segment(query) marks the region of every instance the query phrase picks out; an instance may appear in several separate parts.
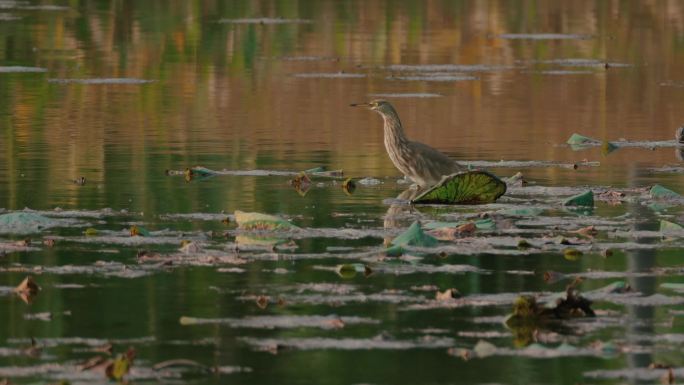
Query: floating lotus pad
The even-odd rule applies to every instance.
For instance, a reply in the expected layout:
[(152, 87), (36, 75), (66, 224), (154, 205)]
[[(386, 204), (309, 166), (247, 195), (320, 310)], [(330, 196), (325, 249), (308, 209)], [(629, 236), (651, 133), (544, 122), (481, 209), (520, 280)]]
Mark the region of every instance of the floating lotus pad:
[(590, 190), (583, 193), (576, 195), (572, 196), (564, 201), (563, 204), (565, 206), (574, 206), (589, 207), (593, 207), (594, 203), (593, 192)]
[(649, 192), (652, 198), (657, 199), (683, 199), (682, 195), (679, 194), (658, 184), (656, 184), (651, 188)]
[(570, 145), (573, 150), (580, 150), (585, 148), (589, 146), (593, 146), (600, 145), (601, 141), (575, 133), (573, 133), (566, 143)]
[(58, 226), (60, 222), (60, 220), (50, 218), (36, 213), (28, 212), (14, 212), (0, 215), (0, 233), (26, 234), (37, 233), (45, 229)]
[(439, 183), (421, 194), (411, 202), (413, 203), (436, 204), (482, 204), (493, 203), (506, 192), (506, 184), (497, 177), (492, 174), (485, 171), (468, 171), (445, 176)]
[(403, 233), (398, 236), (391, 241), (391, 246), (385, 249), (385, 255), (394, 257), (401, 256), (404, 252), (404, 247), (408, 246), (427, 247), (431, 247), (435, 246), (439, 243), (438, 239), (424, 232), (421, 227), (419, 222), (416, 221)]
[(422, 229), (418, 221), (416, 221), (403, 233), (392, 240), (391, 244), (395, 246), (407, 246), (430, 247), (436, 246), (438, 244), (438, 240), (430, 235), (425, 233)]
[(681, 225), (665, 220), (660, 220), (660, 224), (659, 231), (662, 232), (679, 232), (683, 230), (684, 229)]
[(298, 227), (283, 219), (276, 216), (253, 212), (245, 212), (236, 210), (234, 214), (236, 223), (237, 223), (239, 228), (245, 230), (291, 230), (298, 229)]

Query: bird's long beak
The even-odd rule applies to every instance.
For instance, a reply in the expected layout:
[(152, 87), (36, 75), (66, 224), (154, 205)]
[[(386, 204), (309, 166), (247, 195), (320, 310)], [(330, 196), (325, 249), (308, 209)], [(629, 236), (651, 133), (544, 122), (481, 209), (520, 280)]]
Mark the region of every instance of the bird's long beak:
[(349, 105), (353, 107), (369, 107), (372, 105), (369, 103), (353, 103)]

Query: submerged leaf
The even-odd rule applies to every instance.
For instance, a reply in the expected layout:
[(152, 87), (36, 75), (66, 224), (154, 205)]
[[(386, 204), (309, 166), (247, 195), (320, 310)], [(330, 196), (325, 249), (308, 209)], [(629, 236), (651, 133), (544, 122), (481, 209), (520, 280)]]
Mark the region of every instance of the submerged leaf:
[(344, 174), (343, 170), (332, 170), (328, 171), (326, 167), (322, 166), (317, 167), (313, 168), (303, 171), (307, 174), (312, 174), (317, 176), (334, 177), (342, 177)]
[(593, 192), (590, 190), (585, 192), (571, 197), (565, 200), (563, 203), (564, 206), (572, 206), (593, 207), (594, 205)]
[(291, 230), (298, 229), (298, 227), (283, 219), (276, 216), (253, 212), (244, 212), (236, 210), (234, 214), (236, 223), (238, 224), (238, 228), (245, 230)]
[(519, 208), (503, 209), (496, 212), (496, 213), (504, 216), (515, 217), (532, 217), (539, 216), (544, 210), (540, 208), (534, 207), (522, 207), (524, 208)]
[(416, 221), (403, 233), (392, 240), (390, 244), (397, 246), (407, 246), (428, 247), (432, 247), (438, 245), (438, 240), (430, 235), (425, 233), (422, 229), (419, 222)]
[(483, 204), (495, 202), (501, 196), (506, 192), (506, 184), (494, 175), (484, 171), (469, 171), (454, 174), (443, 177), (439, 183), (421, 194), (416, 198), (412, 200), (412, 203), (461, 204)]
[(296, 248), (296, 243), (290, 239), (282, 238), (248, 234), (243, 234), (235, 236), (235, 242), (240, 250), (252, 248), (257, 249), (274, 249), (281, 245), (285, 247)]

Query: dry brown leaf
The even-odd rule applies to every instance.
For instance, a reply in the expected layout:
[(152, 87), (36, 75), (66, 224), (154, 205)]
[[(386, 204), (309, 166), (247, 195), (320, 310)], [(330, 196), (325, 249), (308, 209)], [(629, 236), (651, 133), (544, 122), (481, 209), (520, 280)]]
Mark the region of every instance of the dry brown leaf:
[(34, 298), (39, 292), (40, 288), (35, 282), (31, 276), (27, 276), (14, 290), (25, 303), (31, 303)]
[(269, 297), (267, 296), (261, 295), (257, 297), (256, 302), (257, 306), (262, 309), (264, 309), (268, 306), (269, 302)]
[(598, 234), (598, 230), (596, 230), (595, 226), (591, 225), (574, 231), (573, 232), (583, 236), (592, 237), (596, 236)]
[(341, 319), (337, 318), (336, 319), (332, 319), (325, 322), (330, 326), (335, 329), (341, 329), (345, 327), (345, 324)]
[(451, 288), (444, 291), (445, 292), (440, 292), (438, 291), (435, 296), (435, 299), (439, 301), (444, 301), (449, 300), (460, 297), (460, 292), (456, 289)]
[(662, 376), (660, 380), (662, 384), (668, 385), (676, 383), (675, 382), (674, 373), (672, 368), (670, 367), (667, 372), (667, 373)]
[(472, 357), (472, 352), (468, 349), (450, 348), (447, 350), (447, 354), (448, 354), (455, 357), (459, 357), (465, 361), (469, 361)]
[(27, 247), (31, 245), (31, 240), (28, 238), (14, 242), (14, 245), (18, 247)]
[(467, 223), (463, 224), (456, 227), (449, 227), (441, 228), (429, 231), (429, 234), (433, 236), (439, 240), (452, 240), (460, 237), (472, 235), (477, 229), (476, 225), (472, 221)]

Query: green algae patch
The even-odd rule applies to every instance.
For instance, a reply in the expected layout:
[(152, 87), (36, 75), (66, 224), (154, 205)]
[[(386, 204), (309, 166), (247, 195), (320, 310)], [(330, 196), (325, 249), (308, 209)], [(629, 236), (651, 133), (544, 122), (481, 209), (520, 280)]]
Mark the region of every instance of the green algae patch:
[(493, 203), (506, 192), (506, 184), (497, 177), (490, 173), (483, 171), (468, 171), (445, 176), (438, 184), (430, 188), (411, 201), (412, 203), (421, 204), (482, 204)]

